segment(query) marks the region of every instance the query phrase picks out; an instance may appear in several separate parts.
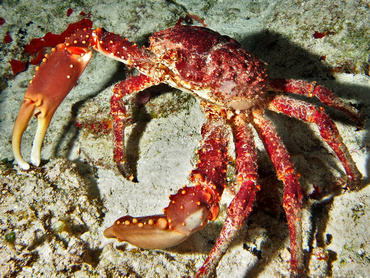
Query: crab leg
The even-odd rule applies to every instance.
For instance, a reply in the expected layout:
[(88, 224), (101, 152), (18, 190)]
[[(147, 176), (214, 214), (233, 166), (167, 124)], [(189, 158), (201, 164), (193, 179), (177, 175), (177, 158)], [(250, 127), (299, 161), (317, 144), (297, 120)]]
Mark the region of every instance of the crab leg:
[(42, 64), (37, 68), (37, 72), (25, 94), (24, 100), (22, 104), (13, 130), (12, 145), (15, 159), (21, 168), (26, 170), (29, 169), (29, 164), (22, 158), (20, 150), (22, 136), (32, 115), (36, 115), (38, 122), (37, 129), (33, 144), (31, 155), (31, 162), (37, 166), (40, 164), (40, 152), (44, 136), (54, 113), (57, 108), (69, 92), (74, 86), (91, 58), (92, 52), (87, 48), (73, 47), (69, 47), (64, 44), (60, 44), (53, 49), (51, 54), (45, 56)]
[(283, 199), (283, 205), (286, 215), (290, 233), (291, 261), (291, 265), (292, 273), (296, 273), (300, 274), (304, 273), (304, 266), (302, 240), (302, 226), (301, 221), (302, 211), (301, 211), (303, 195), (298, 179), (300, 175), (294, 170), (294, 165), (281, 139), (270, 121), (263, 117), (262, 112), (258, 110), (253, 112), (253, 124), (263, 142), (277, 173), (278, 178), (284, 183), (285, 187)]
[(361, 184), (362, 175), (359, 171), (340, 135), (335, 123), (324, 113), (323, 108), (318, 108), (306, 102), (288, 98), (284, 96), (276, 96), (270, 103), (268, 108), (273, 111), (286, 114), (286, 115), (308, 122), (316, 124), (320, 132), (321, 136), (334, 151), (344, 167), (348, 177), (348, 187), (351, 189), (357, 189)]
[(126, 157), (126, 149), (124, 145), (124, 132), (126, 127), (131, 124), (131, 113), (127, 109), (122, 101), (122, 98), (130, 94), (136, 93), (159, 83), (159, 81), (153, 79), (143, 74), (138, 75), (130, 77), (130, 78), (116, 84), (113, 91), (113, 95), (111, 99), (111, 112), (113, 123), (114, 151), (114, 159), (123, 175), (130, 180), (134, 180), (134, 175), (127, 164)]
[(177, 194), (170, 196), (170, 203), (168, 207), (164, 209), (164, 214), (151, 216), (134, 218), (130, 216), (125, 216), (117, 220), (112, 226), (105, 230), (104, 236), (110, 238), (116, 238), (120, 241), (126, 241), (134, 245), (142, 248), (159, 249), (173, 246), (187, 239), (190, 235), (203, 228), (208, 222), (216, 219), (219, 212), (219, 200), (225, 186), (227, 159), (227, 131), (224, 126), (224, 122), (216, 120), (217, 115), (209, 113), (208, 121), (202, 126), (202, 135), (203, 139), (198, 150), (199, 158), (196, 169), (191, 172), (190, 179), (193, 185), (192, 187), (186, 186), (180, 189)]
[(216, 268), (220, 260), (227, 250), (230, 244), (237, 234), (238, 230), (244, 221), (246, 221), (252, 209), (258, 187), (257, 182), (258, 177), (257, 172), (257, 155), (253, 139), (253, 136), (250, 128), (244, 120), (241, 115), (240, 115), (235, 118), (233, 129), (236, 143), (237, 181), (240, 184), (240, 188), (237, 194), (232, 201), (228, 208), (227, 214), (227, 218), (224, 224), (217, 241), (203, 265), (201, 269), (197, 272), (197, 277), (208, 277)]
[(270, 86), (273, 90), (278, 91), (286, 92), (294, 94), (303, 95), (307, 97), (316, 97), (324, 104), (332, 107), (342, 112), (352, 118), (352, 119), (360, 129), (364, 127), (365, 120), (364, 116), (360, 113), (354, 108), (341, 100), (334, 95), (331, 91), (323, 86), (318, 85), (314, 82), (310, 82), (301, 80), (285, 79), (270, 80)]

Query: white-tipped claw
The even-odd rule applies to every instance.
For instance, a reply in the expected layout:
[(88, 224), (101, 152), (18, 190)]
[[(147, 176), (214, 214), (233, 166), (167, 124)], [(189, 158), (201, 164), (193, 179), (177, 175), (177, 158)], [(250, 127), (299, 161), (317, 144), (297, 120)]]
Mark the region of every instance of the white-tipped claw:
[(24, 170), (28, 170), (30, 167), (30, 165), (25, 161), (21, 158), (15, 158), (16, 161), (19, 167)]
[(66, 44), (59, 44), (45, 60), (40, 66), (37, 72), (25, 94), (24, 100), (21, 106), (13, 131), (12, 143), (15, 160), (22, 169), (28, 170), (31, 166), (23, 160), (21, 153), (21, 144), (22, 136), (27, 127), (32, 116), (36, 116), (38, 124), (31, 153), (31, 163), (36, 166), (40, 166), (40, 155), (43, 140), (54, 112), (66, 96), (76, 84), (79, 77), (87, 65), (92, 55), (88, 47), (78, 47), (76, 46), (68, 48)]

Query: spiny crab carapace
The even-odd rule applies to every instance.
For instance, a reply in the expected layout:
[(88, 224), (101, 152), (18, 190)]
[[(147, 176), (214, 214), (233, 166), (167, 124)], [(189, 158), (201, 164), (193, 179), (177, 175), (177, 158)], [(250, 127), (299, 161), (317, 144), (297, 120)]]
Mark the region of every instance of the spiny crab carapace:
[(201, 130), (202, 137), (198, 152), (199, 159), (189, 178), (191, 184), (180, 189), (177, 194), (170, 196), (170, 203), (162, 215), (139, 217), (123, 216), (104, 232), (105, 236), (128, 242), (139, 247), (153, 249), (165, 248), (178, 244), (203, 227), (218, 216), (220, 199), (226, 185), (226, 171), (228, 160), (228, 143), (230, 126), (234, 138), (236, 157), (236, 180), (240, 188), (228, 208), (226, 220), (216, 243), (197, 275), (203, 277), (212, 275), (219, 261), (242, 224), (249, 217), (258, 190), (257, 155), (252, 133), (252, 127), (257, 131), (274, 166), (278, 177), (285, 186), (283, 206), (285, 211), (290, 233), (291, 269), (292, 276), (299, 276), (306, 272), (303, 258), (301, 216), (303, 196), (297, 173), (286, 149), (273, 125), (263, 114), (266, 109), (285, 114), (303, 121), (316, 124), (322, 137), (333, 150), (341, 162), (347, 174), (347, 188), (353, 190), (360, 186), (362, 176), (357, 168), (334, 123), (321, 108), (300, 100), (289, 98), (289, 93), (318, 98), (323, 104), (336, 108), (349, 116), (360, 128), (363, 122), (361, 115), (354, 108), (335, 97), (331, 91), (315, 83), (299, 80), (269, 79), (263, 64), (256, 56), (243, 49), (238, 42), (206, 28), (184, 25), (180, 22), (173, 27), (152, 35), (149, 48), (140, 47), (126, 39), (100, 28), (78, 30), (62, 44), (57, 45), (38, 68), (25, 95), (14, 129), (12, 141), (15, 159), (20, 167), (26, 171), (30, 166), (21, 156), (20, 148), (22, 136), (33, 114), (37, 117), (38, 125), (31, 154), (31, 164), (39, 165), (42, 142), (54, 112), (76, 83), (92, 56), (92, 49), (137, 69), (139, 74), (115, 84), (111, 101), (114, 143), (114, 160), (129, 180), (132, 176), (125, 160), (124, 129), (132, 123), (131, 111), (128, 98), (151, 86), (164, 83), (189, 93), (199, 98), (206, 120)]

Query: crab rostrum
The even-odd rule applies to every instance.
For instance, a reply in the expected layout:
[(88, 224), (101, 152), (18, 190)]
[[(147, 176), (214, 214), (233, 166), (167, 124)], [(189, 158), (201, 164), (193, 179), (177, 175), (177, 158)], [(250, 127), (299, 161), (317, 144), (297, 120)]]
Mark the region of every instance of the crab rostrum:
[(27, 91), (15, 124), (12, 142), (15, 159), (22, 169), (29, 170), (29, 165), (22, 157), (20, 152), (21, 138), (33, 114), (37, 117), (38, 125), (31, 154), (31, 163), (38, 166), (40, 162), (40, 152), (43, 139), (54, 112), (75, 84), (92, 56), (92, 49), (137, 69), (140, 73), (116, 84), (111, 101), (114, 142), (114, 159), (129, 180), (133, 177), (125, 161), (124, 129), (132, 123), (130, 110), (125, 103), (126, 96), (137, 93), (151, 86), (164, 83), (189, 93), (198, 98), (206, 118), (201, 130), (202, 139), (198, 151), (199, 159), (189, 178), (191, 184), (180, 189), (177, 194), (170, 196), (170, 203), (162, 215), (139, 217), (123, 216), (104, 232), (105, 236), (128, 242), (139, 247), (153, 249), (170, 247), (183, 241), (218, 216), (220, 199), (226, 185), (226, 172), (228, 157), (229, 125), (232, 131), (235, 143), (237, 176), (236, 180), (240, 188), (228, 208), (227, 217), (217, 241), (197, 276), (208, 276), (214, 273), (219, 261), (242, 224), (250, 216), (258, 189), (257, 156), (251, 128), (257, 131), (274, 166), (278, 177), (285, 186), (283, 206), (285, 210), (290, 233), (291, 270), (292, 276), (301, 275), (306, 272), (303, 258), (301, 216), (303, 197), (298, 174), (285, 147), (273, 125), (263, 114), (266, 109), (285, 114), (303, 121), (316, 124), (322, 137), (333, 150), (342, 164), (347, 174), (347, 188), (353, 190), (360, 186), (362, 176), (357, 168), (334, 123), (325, 113), (323, 109), (303, 101), (290, 98), (289, 93), (318, 98), (323, 104), (336, 108), (349, 116), (360, 128), (363, 123), (361, 115), (352, 107), (335, 97), (331, 91), (315, 83), (298, 80), (270, 80), (262, 62), (233, 39), (203, 27), (187, 26), (179, 22), (176, 26), (154, 34), (150, 39), (149, 48), (140, 47), (124, 38), (100, 28), (79, 30), (45, 57)]

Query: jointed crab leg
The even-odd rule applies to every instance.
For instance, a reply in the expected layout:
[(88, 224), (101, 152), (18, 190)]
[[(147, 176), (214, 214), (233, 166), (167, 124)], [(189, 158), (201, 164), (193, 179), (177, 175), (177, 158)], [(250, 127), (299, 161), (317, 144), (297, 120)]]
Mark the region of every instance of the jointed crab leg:
[(131, 77), (121, 82), (116, 84), (113, 91), (113, 95), (111, 99), (111, 112), (113, 123), (114, 151), (114, 159), (118, 166), (124, 176), (130, 180), (133, 180), (135, 174), (130, 170), (126, 160), (126, 149), (124, 145), (124, 132), (126, 127), (131, 124), (131, 113), (125, 105), (122, 100), (123, 97), (130, 94), (136, 93), (159, 83), (159, 81), (153, 79), (143, 74), (139, 74), (141, 75)]
[(202, 267), (197, 273), (197, 277), (208, 277), (216, 268), (220, 260), (226, 251), (230, 244), (237, 234), (238, 230), (242, 224), (248, 217), (252, 209), (258, 187), (257, 182), (258, 177), (257, 172), (257, 155), (252, 133), (250, 128), (240, 114), (235, 118), (233, 126), (236, 146), (237, 177), (237, 181), (240, 185), (240, 188), (237, 194), (232, 201), (228, 208), (227, 214), (227, 218), (224, 224), (217, 241)]
[(348, 178), (347, 186), (352, 190), (358, 188), (361, 183), (361, 174), (357, 168), (346, 146), (343, 141), (335, 124), (324, 112), (322, 108), (318, 108), (306, 102), (288, 98), (288, 97), (280, 95), (273, 98), (269, 104), (268, 108), (273, 111), (286, 114), (286, 115), (308, 122), (316, 124), (320, 132), (321, 136), (333, 150), (345, 168)]
[(310, 82), (302, 80), (282, 79), (278, 79), (274, 80), (270, 80), (269, 84), (272, 90), (277, 91), (285, 92), (294, 94), (303, 95), (307, 97), (315, 97), (319, 99), (323, 104), (330, 106), (342, 112), (352, 118), (358, 127), (359, 128), (363, 128), (365, 121), (364, 116), (360, 113), (353, 107), (339, 99), (328, 89), (320, 85), (317, 85), (316, 82)]
[(263, 117), (262, 112), (257, 110), (253, 114), (253, 124), (257, 131), (264, 145), (275, 168), (278, 177), (285, 185), (283, 206), (285, 210), (290, 233), (291, 257), (291, 267), (294, 273), (300, 274), (304, 272), (304, 266), (302, 240), (301, 211), (303, 195), (298, 179), (300, 175), (295, 171), (294, 166), (286, 149), (278, 134), (270, 121)]

